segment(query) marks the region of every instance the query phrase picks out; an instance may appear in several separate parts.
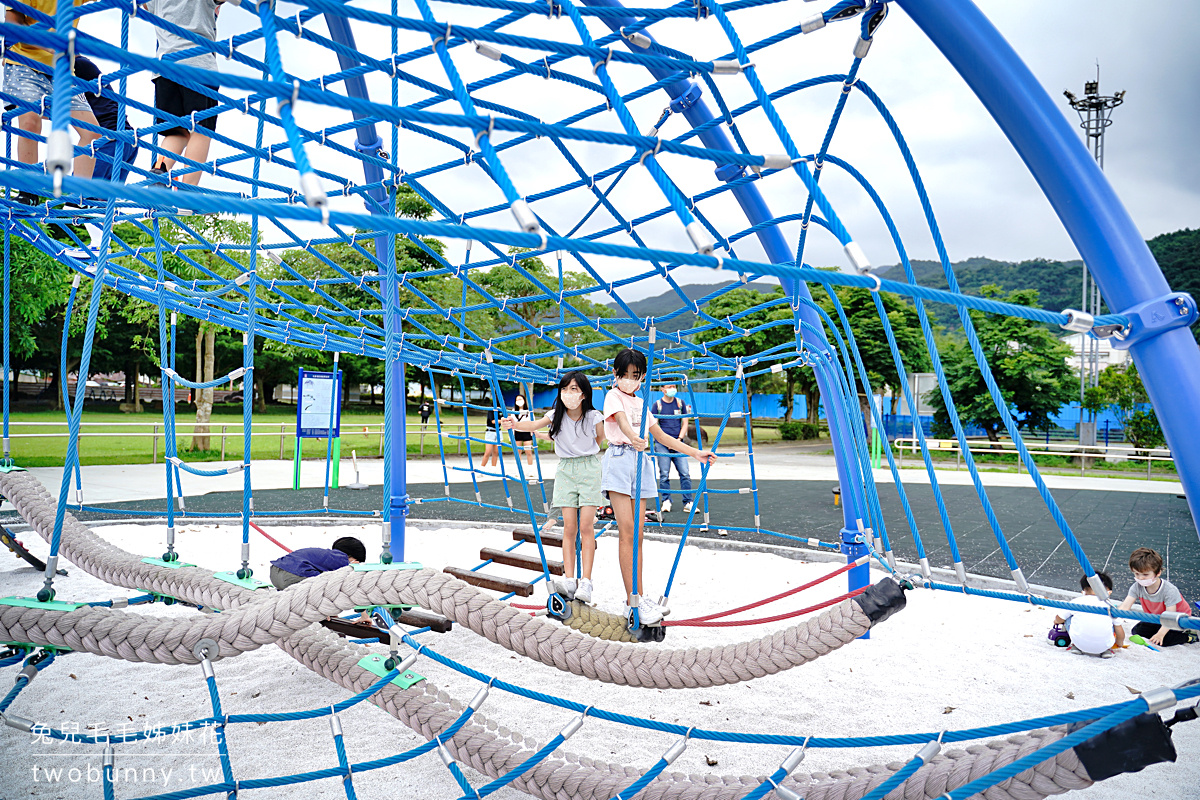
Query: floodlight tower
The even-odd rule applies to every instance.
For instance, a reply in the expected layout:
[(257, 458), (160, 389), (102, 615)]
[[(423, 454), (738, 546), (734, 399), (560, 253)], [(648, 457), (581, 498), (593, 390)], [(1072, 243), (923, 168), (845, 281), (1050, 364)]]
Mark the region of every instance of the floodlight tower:
[[(1072, 108), (1078, 112), (1081, 126), (1087, 136), (1091, 151), (1101, 169), (1104, 165), (1105, 143), (1105, 132), (1112, 123), (1111, 116), (1113, 110), (1123, 102), (1125, 91), (1120, 91), (1111, 96), (1102, 96), (1099, 91), (1099, 65), (1097, 64), (1096, 80), (1085, 82), (1083, 98), (1077, 98), (1070, 90), (1065, 90), (1064, 94)], [(1099, 365), (1099, 342), (1081, 334), (1080, 359), (1080, 384), (1081, 424), (1083, 419), (1083, 404), (1086, 387), (1098, 385)], [(1092, 281), (1090, 287), (1088, 269), (1086, 261), (1082, 268), (1082, 310), (1095, 316), (1100, 314), (1101, 299), (1098, 286)]]

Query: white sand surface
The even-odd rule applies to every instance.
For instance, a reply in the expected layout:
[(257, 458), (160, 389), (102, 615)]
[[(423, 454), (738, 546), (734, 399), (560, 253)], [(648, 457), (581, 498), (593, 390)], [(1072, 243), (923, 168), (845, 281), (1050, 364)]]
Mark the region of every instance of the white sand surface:
[[(1126, 701), (1134, 692), (1200, 677), (1200, 645), (1157, 652), (1135, 646), (1106, 661), (1057, 650), (1045, 639), (1054, 611), (1014, 603), (917, 589), (908, 593), (908, 607), (860, 640), (805, 666), (759, 680), (717, 688), (670, 691), (628, 688), (587, 680), (517, 656), (457, 625), (451, 634), (422, 636), (438, 652), (504, 680), (607, 710), (706, 729), (808, 736), (859, 736), (965, 729)], [(135, 730), (209, 716), (211, 710), (200, 667), (133, 664), (86, 654), (71, 654), (53, 664), (19, 696), (11, 711), (49, 725)], [(672, 596), (675, 619), (753, 602), (836, 568), (767, 554), (686, 549)], [(214, 665), (225, 713), (264, 713), (323, 707), (348, 697), (347, 692), (310, 672), (272, 645)], [(0, 798), (100, 798), (101, 786), (87, 780), (89, 765), (99, 770), (101, 746), (39, 742), (27, 735), (3, 728)], [(228, 735), (233, 772), (238, 780), (288, 774), (337, 764), (328, 720), (238, 725)], [(140, 783), (117, 786), (119, 799), (184, 789), (220, 778), (215, 744), (192, 737), (117, 745), (117, 765), (138, 767)], [(1179, 761), (1109, 780), (1079, 794), (1088, 798), (1200, 798), (1200, 725), (1199, 721), (1174, 728)], [(563, 749), (591, 759), (650, 767), (679, 737), (591, 719)], [(457, 798), (462, 794), (435, 753), (406, 764), (354, 775), (360, 798)], [(765, 775), (775, 769), (791, 747), (693, 742), (672, 768), (690, 774)], [(480, 546), (507, 547), (512, 541), (503, 531), (479, 529), (410, 530), (406, 555), (431, 567), (476, 565)], [(392, 754), (418, 745), (421, 739), (378, 708), (362, 704), (341, 715), (352, 762)], [(539, 747), (576, 715), (495, 689), (480, 712)], [(219, 571), (237, 568), (241, 527), (192, 526), (179, 531), (178, 546), (184, 560)], [(911, 758), (918, 746), (811, 750), (800, 771), (829, 771)], [(763, 636), (789, 625), (782, 622), (743, 628), (673, 628), (660, 648), (725, 644)], [(339, 535), (358, 535), (378, 554), (377, 526), (271, 527), (268, 532), (291, 547), (329, 545)], [(163, 551), (163, 527), (122, 525), (98, 527), (99, 534), (129, 552), (157, 555)], [(614, 539), (601, 539), (597, 555), (596, 602), (615, 612), (622, 602)], [(136, 593), (111, 587), (66, 564), (71, 574), (57, 581), (59, 599), (96, 600)], [(422, 658), (414, 669), (464, 703), (475, 694), (479, 683)], [(40, 584), (40, 575), (13, 558), (0, 558), (0, 595), (32, 595)], [(301, 786), (243, 792), (246, 799), (345, 797), (339, 780), (329, 779)], [(750, 614), (761, 617), (807, 606), (845, 592), (845, 577)], [(670, 544), (647, 542), (647, 590), (661, 592), (675, 549)], [(282, 551), (252, 531), (252, 564), (259, 577)], [(155, 604), (132, 612), (164, 617), (195, 615), (193, 609)], [(49, 549), (36, 535), (20, 536), (37, 555)], [(47, 769), (63, 769), (59, 781), (49, 781)], [(525, 796), (506, 788), (496, 798)], [(487, 568), (501, 574), (523, 574), (503, 567)], [(467, 769), (476, 787), (487, 780)]]

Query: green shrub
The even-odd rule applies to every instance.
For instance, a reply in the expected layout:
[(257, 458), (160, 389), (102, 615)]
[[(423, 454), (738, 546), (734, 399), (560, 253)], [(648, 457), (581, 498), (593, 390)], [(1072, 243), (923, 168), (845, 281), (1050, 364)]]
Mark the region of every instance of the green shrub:
[(815, 439), (819, 437), (819, 426), (810, 423), (794, 421), (782, 423), (779, 429), (783, 440), (804, 440)]

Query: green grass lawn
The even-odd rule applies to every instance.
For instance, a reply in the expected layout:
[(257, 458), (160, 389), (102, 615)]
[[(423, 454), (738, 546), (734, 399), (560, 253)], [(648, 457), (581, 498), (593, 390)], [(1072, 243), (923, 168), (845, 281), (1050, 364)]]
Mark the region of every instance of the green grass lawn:
[[(79, 447), (80, 463), (85, 465), (160, 463), (166, 454), (161, 411), (136, 414), (84, 411)], [(12, 455), (18, 465), (28, 467), (63, 465), (68, 441), (65, 415), (61, 412), (12, 412), (10, 433)], [(187, 461), (214, 461), (222, 458), (222, 431), (224, 427), (224, 452), (226, 460), (241, 459), (243, 451), (240, 408), (216, 406), (211, 417), (209, 449), (200, 452), (192, 451), (191, 425), (195, 419), (194, 408), (181, 405), (177, 413), (177, 449)], [(268, 407), (267, 413), (253, 415), (252, 459), (293, 459), (296, 441), (294, 435), (295, 407)], [(353, 449), (362, 458), (379, 456), (383, 418), (382, 407), (376, 412), (355, 410), (343, 414), (341, 425), (341, 453), (348, 460)], [(409, 414), (407, 420), (409, 455), (438, 456), (438, 437), (433, 417), (427, 426), (421, 426), (419, 415)], [(302, 448), (303, 458), (325, 458), (326, 440), (303, 439)], [(443, 433), (461, 435), (462, 413), (443, 415)], [(466, 454), (466, 442), (445, 439), (447, 453)], [(472, 436), (483, 438), (482, 417), (471, 417)], [(473, 452), (482, 455), (483, 445), (473, 444)], [(31, 422), (54, 424), (24, 425)], [(542, 443), (543, 451), (549, 448), (548, 443)]]

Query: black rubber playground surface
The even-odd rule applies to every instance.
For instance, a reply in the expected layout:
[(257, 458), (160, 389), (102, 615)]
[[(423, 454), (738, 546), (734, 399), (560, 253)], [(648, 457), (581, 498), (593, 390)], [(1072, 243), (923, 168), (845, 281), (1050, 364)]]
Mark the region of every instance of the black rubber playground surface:
[[(1138, 546), (1152, 546), (1165, 556), (1166, 574), (1192, 602), (1200, 598), (1200, 543), (1185, 500), (1175, 495), (1078, 489), (1054, 491), (1054, 497), (1096, 570), (1109, 571), (1121, 596), (1132, 582), (1127, 565), (1129, 553)], [(1077, 588), (1081, 570), (1046, 507), (1033, 488), (988, 488), (994, 512), (1028, 581), (1068, 589)], [(758, 484), (762, 528), (790, 535), (837, 543), (842, 525), (841, 509), (833, 506), (831, 491), (835, 482), (759, 480)], [(1008, 579), (1009, 570), (972, 487), (942, 486), (950, 520), (967, 571)], [(528, 514), (509, 512), (500, 482), (480, 483), (483, 502), (504, 507), (500, 510), (476, 507), (471, 484), (452, 484), (451, 495), (473, 503), (425, 502), (411, 507), (411, 518), (499, 521), (528, 526)], [(926, 486), (906, 485), (906, 492), (932, 567), (951, 567), (950, 547), (930, 489)], [(915, 561), (918, 553), (894, 485), (880, 486), (881, 504), (896, 556)], [(256, 513), (321, 509), (321, 489), (255, 491)], [(710, 495), (711, 527), (753, 527), (753, 497), (743, 494)], [(383, 500), (381, 486), (358, 491), (342, 488), (331, 491), (329, 508), (364, 511), (379, 509)], [(190, 514), (241, 511), (241, 493), (220, 493), (186, 498)], [(435, 500), (445, 497), (443, 484), (410, 484), (409, 496)], [(728, 538), (785, 545), (788, 541), (760, 533), (730, 531)], [(163, 500), (112, 504), (112, 509), (164, 511)], [(720, 480), (709, 482), (712, 489), (736, 490), (745, 482)], [(520, 484), (512, 482), (514, 506), (525, 507)], [(536, 485), (529, 487), (535, 508), (541, 509), (541, 492)], [(685, 517), (677, 509), (665, 521), (682, 523)], [(83, 519), (114, 518), (106, 514), (82, 514)], [(716, 537), (715, 529), (690, 535)], [(552, 481), (546, 481), (547, 498), (551, 496)]]

